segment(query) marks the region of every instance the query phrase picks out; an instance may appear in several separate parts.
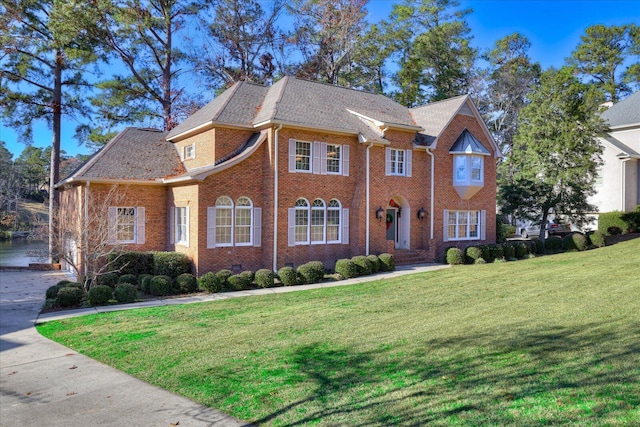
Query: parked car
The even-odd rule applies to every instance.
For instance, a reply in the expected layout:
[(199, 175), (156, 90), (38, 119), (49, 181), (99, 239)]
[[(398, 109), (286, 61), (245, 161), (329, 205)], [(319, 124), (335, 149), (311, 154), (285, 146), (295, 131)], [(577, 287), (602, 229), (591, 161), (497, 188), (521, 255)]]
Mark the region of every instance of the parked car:
[[(544, 237), (547, 238), (551, 235), (563, 236), (572, 232), (571, 224), (564, 223), (557, 220), (552, 221), (548, 221), (545, 229), (545, 233)], [(537, 237), (540, 235), (540, 221), (534, 221), (528, 223), (521, 227), (520, 234), (522, 238)]]

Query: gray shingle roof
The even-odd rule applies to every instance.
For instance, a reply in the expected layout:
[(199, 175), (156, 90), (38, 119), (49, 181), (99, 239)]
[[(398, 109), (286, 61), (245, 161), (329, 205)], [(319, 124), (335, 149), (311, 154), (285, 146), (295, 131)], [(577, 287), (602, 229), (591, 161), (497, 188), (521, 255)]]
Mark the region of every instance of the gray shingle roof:
[(638, 124), (640, 124), (640, 91), (629, 96), (623, 100), (615, 104), (607, 110), (602, 113), (601, 117), (609, 122), (610, 127), (617, 127)]
[(108, 180), (113, 179), (126, 180), (154, 181), (165, 177), (183, 173), (184, 169), (173, 144), (166, 141), (166, 132), (150, 129), (143, 129), (128, 127), (123, 130), (85, 163), (65, 180)]
[(425, 135), (427, 140), (436, 138), (441, 133), (452, 118), (460, 108), (468, 99), (468, 95), (464, 95), (432, 103), (420, 107), (412, 108), (411, 113), (416, 123), (424, 129), (421, 133)]
[(396, 102), (384, 96), (331, 85), (308, 81), (290, 77), (286, 77), (269, 87), (243, 82), (237, 83), (168, 133), (168, 138), (172, 138), (180, 134), (196, 128), (207, 123), (221, 123), (245, 126), (254, 126), (268, 121), (281, 122), (306, 127), (328, 129), (350, 133), (371, 132), (358, 116), (349, 114), (347, 109), (387, 124), (417, 127), (409, 110)]
[(463, 153), (467, 154), (472, 153), (489, 155), (490, 153), (466, 128), (458, 138), (451, 148), (449, 152), (452, 153)]

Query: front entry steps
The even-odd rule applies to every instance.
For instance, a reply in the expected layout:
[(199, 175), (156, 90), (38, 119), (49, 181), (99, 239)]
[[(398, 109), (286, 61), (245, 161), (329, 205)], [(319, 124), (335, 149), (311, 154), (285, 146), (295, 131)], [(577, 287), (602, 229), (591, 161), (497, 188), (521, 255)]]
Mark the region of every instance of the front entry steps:
[(422, 264), (434, 261), (429, 259), (429, 252), (426, 250), (415, 250), (399, 249), (395, 249), (394, 252), (395, 265), (402, 265)]

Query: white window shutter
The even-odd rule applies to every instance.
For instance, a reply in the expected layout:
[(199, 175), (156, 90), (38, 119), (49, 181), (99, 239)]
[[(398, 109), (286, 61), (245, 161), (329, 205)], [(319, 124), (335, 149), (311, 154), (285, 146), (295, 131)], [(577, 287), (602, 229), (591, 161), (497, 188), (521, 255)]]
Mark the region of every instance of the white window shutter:
[(107, 242), (111, 244), (116, 243), (117, 237), (117, 207), (108, 207), (108, 225), (107, 223), (108, 231)]
[(141, 245), (145, 243), (145, 235), (146, 231), (145, 228), (146, 223), (145, 214), (145, 207), (136, 207), (136, 243)]
[(296, 140), (294, 139), (289, 139), (289, 170), (290, 174), (295, 172), (296, 160)]
[(321, 149), (320, 158), (321, 156), (320, 173), (323, 175), (327, 174), (327, 144), (323, 142), (322, 144), (321, 142)]
[(192, 157), (195, 158), (196, 156), (196, 146), (195, 141), (192, 145)]
[(320, 174), (321, 172), (321, 149), (322, 143), (320, 142), (313, 142), (312, 147), (312, 170), (313, 174)]
[(385, 153), (385, 175), (391, 175), (391, 148), (387, 147), (386, 146)]
[(349, 157), (349, 150), (350, 146), (348, 145), (343, 145), (342, 148), (342, 168), (343, 176), (349, 176), (349, 166), (350, 162)]
[(448, 230), (449, 214), (449, 210), (444, 210), (443, 213), (443, 241), (445, 242), (449, 241)]
[(262, 217), (262, 209), (258, 207), (253, 209), (253, 247), (261, 247), (261, 239)]
[(412, 177), (412, 150), (406, 150), (405, 158), (406, 160), (406, 171), (405, 175), (408, 177)]
[(189, 207), (186, 207), (185, 209), (186, 221), (185, 246), (189, 248), (190, 242), (190, 218)]
[(169, 221), (170, 225), (169, 230), (170, 234), (170, 238), (169, 240), (171, 244), (175, 244), (175, 207), (171, 207), (169, 211), (169, 217), (170, 215)]
[(295, 212), (296, 212), (295, 208), (289, 208), (288, 211), (288, 246), (295, 246)]
[(486, 210), (482, 210), (480, 214), (480, 239), (482, 240), (486, 240)]
[(214, 248), (216, 244), (216, 207), (207, 207), (207, 248)]
[(341, 238), (343, 244), (349, 244), (349, 210), (348, 208), (344, 208), (343, 210), (342, 208), (342, 219), (341, 217), (342, 222), (341, 227), (342, 225), (342, 234)]

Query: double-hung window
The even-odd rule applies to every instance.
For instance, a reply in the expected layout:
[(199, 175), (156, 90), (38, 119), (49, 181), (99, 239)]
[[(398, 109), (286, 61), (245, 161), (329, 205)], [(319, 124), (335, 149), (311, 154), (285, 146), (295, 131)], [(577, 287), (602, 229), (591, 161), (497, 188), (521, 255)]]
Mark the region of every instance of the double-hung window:
[(349, 176), (349, 145), (342, 145), (316, 141), (312, 142), (289, 139), (289, 173), (309, 173), (321, 175), (338, 175)]
[(246, 197), (242, 197), (237, 200), (235, 211), (235, 243), (239, 246), (247, 246), (252, 244), (252, 205), (251, 200)]
[(312, 143), (305, 141), (295, 141), (295, 171), (300, 172), (311, 172), (312, 148)]
[(325, 206), (324, 201), (320, 199), (313, 200), (311, 211), (311, 243), (321, 243), (325, 242)]
[(412, 150), (407, 150), (395, 149), (387, 147), (385, 153), (385, 174), (391, 176), (403, 176), (412, 177)]
[(485, 211), (475, 210), (444, 210), (444, 237), (445, 241), (464, 240), (481, 240), (485, 239), (486, 215)]
[(145, 241), (145, 207), (108, 207), (108, 239), (109, 243), (119, 243), (130, 244), (128, 243), (143, 244)]
[(349, 244), (349, 209), (343, 209), (339, 201), (335, 199), (330, 200), (327, 205), (322, 199), (316, 199), (310, 204), (305, 198), (301, 198), (296, 201), (294, 208), (289, 208), (289, 246), (315, 244), (336, 243)]
[(326, 144), (326, 172), (329, 174), (342, 174), (341, 149), (343, 148), (339, 145), (331, 144)]
[(253, 206), (252, 200), (247, 197), (240, 197), (234, 202), (229, 196), (220, 196), (216, 201), (215, 207), (211, 207), (207, 208), (207, 248), (238, 246), (261, 246), (261, 208)]
[(189, 246), (189, 226), (188, 207), (175, 207), (174, 214), (174, 244), (180, 244), (185, 246)]
[(183, 148), (183, 158), (184, 160), (193, 159), (195, 158), (195, 143), (188, 145)]

